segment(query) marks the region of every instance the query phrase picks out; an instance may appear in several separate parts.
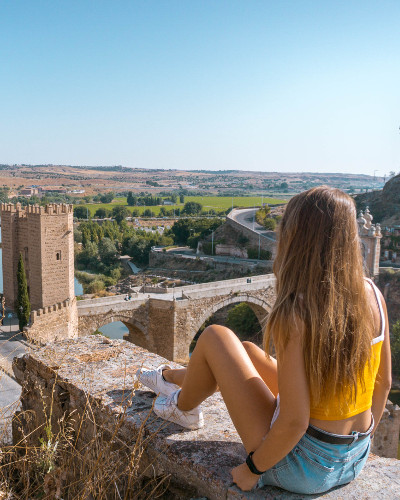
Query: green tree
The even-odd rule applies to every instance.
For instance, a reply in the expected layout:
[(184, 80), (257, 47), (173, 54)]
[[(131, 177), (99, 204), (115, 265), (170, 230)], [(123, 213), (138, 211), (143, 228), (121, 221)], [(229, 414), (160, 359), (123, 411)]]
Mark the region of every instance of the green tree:
[(114, 192), (109, 192), (100, 196), (100, 199), (101, 203), (110, 203), (113, 201), (115, 194)]
[(143, 213), (143, 217), (150, 217), (150, 218), (155, 216), (155, 213), (149, 209), (145, 209)]
[(226, 325), (234, 331), (238, 335), (241, 340), (252, 339), (261, 335), (261, 327), (255, 314), (249, 305), (245, 303), (240, 303), (231, 309), (228, 314)]
[(393, 373), (400, 376), (400, 320), (396, 320), (398, 321), (392, 325), (392, 330), (390, 342), (391, 344), (392, 361), (393, 369)]
[(98, 246), (98, 250), (100, 259), (105, 265), (110, 265), (116, 262), (117, 249), (114, 243), (111, 239), (105, 237), (100, 240)]
[(103, 219), (109, 216), (110, 212), (110, 211), (104, 208), (98, 208), (95, 213), (94, 216), (94, 218)]
[(73, 211), (74, 217), (78, 219), (87, 219), (88, 217), (88, 211), (87, 207), (81, 206), (76, 206)]
[(118, 206), (113, 207), (111, 215), (115, 220), (119, 225), (124, 219), (130, 215), (130, 213), (126, 207), (120, 205)]
[(200, 203), (194, 202), (186, 202), (182, 210), (182, 214), (192, 216), (198, 215), (200, 214), (202, 209), (202, 205)]
[(179, 196), (180, 200), (180, 204), (181, 202), (183, 205), (185, 197), (183, 196), (185, 195), (181, 194)]
[(28, 323), (30, 317), (31, 307), (28, 292), (27, 282), (22, 253), (20, 255), (17, 271), (17, 313), (19, 321), (19, 327), (21, 331)]
[(130, 206), (135, 206), (137, 203), (137, 196), (136, 198), (130, 190), (128, 193), (127, 200), (127, 204)]

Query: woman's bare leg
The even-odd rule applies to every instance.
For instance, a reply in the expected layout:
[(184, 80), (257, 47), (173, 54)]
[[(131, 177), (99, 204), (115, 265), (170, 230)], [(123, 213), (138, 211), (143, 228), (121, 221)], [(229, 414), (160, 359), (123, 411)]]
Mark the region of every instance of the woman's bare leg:
[[(216, 325), (212, 325), (204, 330), (198, 341), (186, 371), (178, 401), (178, 407), (184, 411), (190, 410), (198, 405), (219, 388), (233, 422), (247, 451), (254, 450), (259, 444), (268, 431), (276, 403), (276, 399), (257, 371), (244, 346), (235, 334), (228, 328)], [(169, 370), (165, 372), (165, 379), (169, 380)]]
[[(263, 350), (252, 342), (244, 341), (242, 343), (248, 355), (259, 374), (276, 398), (278, 391), (277, 363), (273, 357), (268, 358)], [(181, 368), (177, 369), (170, 369), (164, 370), (163, 375), (166, 380), (182, 387), (187, 370), (187, 368)]]
[(252, 342), (244, 341), (243, 345), (246, 351), (259, 374), (276, 398), (278, 394), (278, 382), (277, 363), (275, 358), (266, 356), (265, 351)]

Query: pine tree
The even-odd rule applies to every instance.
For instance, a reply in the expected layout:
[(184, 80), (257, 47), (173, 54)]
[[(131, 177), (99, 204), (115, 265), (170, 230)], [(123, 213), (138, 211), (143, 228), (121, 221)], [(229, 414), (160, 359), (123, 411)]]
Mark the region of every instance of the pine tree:
[(27, 282), (23, 258), (21, 252), (18, 264), (17, 273), (17, 285), (18, 289), (17, 294), (17, 313), (19, 321), (19, 327), (21, 331), (28, 323), (30, 317), (31, 307), (28, 292)]

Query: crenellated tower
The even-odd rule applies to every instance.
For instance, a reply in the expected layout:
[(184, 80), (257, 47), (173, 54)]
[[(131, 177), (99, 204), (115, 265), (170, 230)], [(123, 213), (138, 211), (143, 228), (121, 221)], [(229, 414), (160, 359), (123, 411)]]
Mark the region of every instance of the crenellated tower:
[(17, 205), (2, 203), (0, 208), (2, 235), (3, 277), (6, 305), (15, 309), (17, 296), (17, 267), (20, 254), (23, 255), (32, 310), (44, 308), (74, 298), (74, 258), (73, 235), (73, 205), (61, 204), (50, 204), (45, 206), (29, 205), (23, 208), (18, 202)]

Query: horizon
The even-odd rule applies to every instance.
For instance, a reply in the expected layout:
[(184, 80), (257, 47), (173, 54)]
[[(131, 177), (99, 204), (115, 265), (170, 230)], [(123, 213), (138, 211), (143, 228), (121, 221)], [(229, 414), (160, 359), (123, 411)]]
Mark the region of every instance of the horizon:
[(102, 0), (93, 3), (70, 0), (31, 2), (27, 0), (0, 3), (0, 36), (2, 76), (0, 90), (3, 96), (0, 136), (1, 161), (7, 164), (31, 164), (91, 166), (117, 165), (148, 170), (209, 171), (227, 170), (286, 173), (326, 173), (383, 176), (400, 171), (399, 96), (400, 67), (397, 62), (400, 49), (397, 21), (400, 16), (400, 4), (392, 0), (364, 2), (352, 0), (343, 5), (330, 0), (318, 5), (310, 0), (290, 1), (283, 4), (254, 0), (245, 3), (235, 0), (192, 2), (150, 0), (146, 2), (122, 0), (118, 3)]

